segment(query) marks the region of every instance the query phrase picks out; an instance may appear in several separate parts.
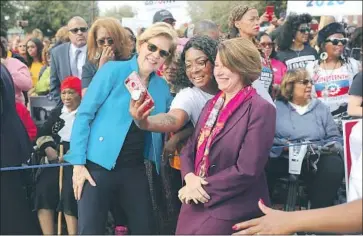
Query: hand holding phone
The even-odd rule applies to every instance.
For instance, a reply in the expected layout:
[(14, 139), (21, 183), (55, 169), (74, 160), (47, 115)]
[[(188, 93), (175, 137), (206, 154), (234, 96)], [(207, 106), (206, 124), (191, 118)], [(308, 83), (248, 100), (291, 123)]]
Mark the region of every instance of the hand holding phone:
[(274, 6), (266, 6), (266, 10), (264, 11), (268, 14), (267, 15), (269, 22), (271, 22), (274, 14)]
[(134, 71), (128, 77), (124, 82), (126, 87), (130, 93), (131, 94), (131, 98), (132, 100), (130, 106), (130, 112), (134, 119), (139, 120), (145, 119), (151, 112), (151, 111), (154, 106), (154, 101), (144, 85), (141, 80), (141, 79), (138, 74)]

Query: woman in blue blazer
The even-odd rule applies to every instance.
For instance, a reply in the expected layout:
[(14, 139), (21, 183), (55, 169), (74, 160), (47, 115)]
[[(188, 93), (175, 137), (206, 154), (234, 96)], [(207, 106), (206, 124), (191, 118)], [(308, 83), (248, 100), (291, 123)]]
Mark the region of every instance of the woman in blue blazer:
[(167, 83), (161, 78), (156, 75), (155, 71), (165, 62), (172, 59), (176, 48), (177, 35), (172, 27), (165, 23), (156, 23), (147, 29), (139, 38), (137, 45), (138, 54), (128, 61), (110, 61), (100, 68), (93, 79), (79, 108), (74, 122), (69, 153), (65, 156), (65, 160), (74, 165), (73, 172), (73, 185), (75, 197), (78, 201), (78, 228), (79, 234), (104, 234), (111, 194), (114, 190), (118, 192), (120, 204), (125, 211), (128, 221), (128, 226), (131, 234), (152, 234), (152, 213), (149, 188), (143, 162), (145, 158), (153, 161), (159, 168), (162, 146), (162, 134), (143, 131), (136, 126), (129, 112), (129, 105), (131, 97), (124, 84), (125, 79), (134, 71), (138, 73), (141, 79), (147, 87), (155, 103), (154, 109), (150, 111), (152, 115), (167, 111), (172, 100)]

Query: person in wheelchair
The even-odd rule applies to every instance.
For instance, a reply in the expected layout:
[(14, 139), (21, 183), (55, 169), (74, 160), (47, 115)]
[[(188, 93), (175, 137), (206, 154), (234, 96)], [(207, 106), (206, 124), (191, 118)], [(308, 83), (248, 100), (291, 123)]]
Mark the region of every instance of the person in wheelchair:
[[(42, 168), (38, 170), (36, 175), (35, 196), (35, 209), (38, 213), (38, 217), (43, 234), (55, 234), (54, 216), (56, 211), (63, 211), (67, 226), (68, 234), (77, 234), (77, 203), (74, 197), (72, 183), (72, 166), (64, 166), (64, 172), (61, 199), (59, 193), (59, 168)], [(53, 163), (58, 163), (60, 152), (60, 145), (63, 145), (64, 155), (69, 149), (69, 145), (71, 132), (76, 113), (81, 100), (81, 80), (77, 77), (69, 76), (62, 81), (61, 88), (61, 95), (62, 105), (53, 109), (48, 119), (39, 130), (36, 141), (38, 154), (41, 156), (40, 164)]]
[[(324, 143), (332, 143), (336, 150), (341, 150), (341, 145), (339, 142), (341, 138), (340, 134), (331, 114), (329, 108), (318, 99), (312, 99), (311, 95), (312, 87), (312, 81), (308, 73), (305, 69), (288, 70), (281, 83), (281, 94), (277, 97), (276, 106), (277, 113), (276, 124), (276, 129), (274, 141), (274, 146), (285, 146), (285, 148), (272, 148), (270, 155), (271, 157), (268, 164), (267, 170), (270, 192), (273, 188), (277, 179), (288, 174), (289, 167), (288, 152), (286, 145), (300, 141), (321, 141)], [(318, 208), (327, 207), (332, 205), (336, 197), (344, 175), (344, 162), (338, 151), (327, 154), (323, 153), (318, 160), (316, 171), (312, 171), (307, 165), (303, 163), (302, 170), (302, 178), (307, 183), (308, 197), (311, 204), (311, 208)]]

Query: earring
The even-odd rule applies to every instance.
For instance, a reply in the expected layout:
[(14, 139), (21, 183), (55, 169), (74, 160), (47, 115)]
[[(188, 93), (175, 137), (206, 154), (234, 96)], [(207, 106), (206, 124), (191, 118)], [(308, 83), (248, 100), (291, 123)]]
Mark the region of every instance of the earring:
[(320, 55), (320, 59), (324, 61), (328, 58), (328, 54), (326, 52), (322, 52)]
[(96, 52), (96, 55), (94, 57), (95, 60), (99, 60), (101, 56), (102, 55), (98, 52)]

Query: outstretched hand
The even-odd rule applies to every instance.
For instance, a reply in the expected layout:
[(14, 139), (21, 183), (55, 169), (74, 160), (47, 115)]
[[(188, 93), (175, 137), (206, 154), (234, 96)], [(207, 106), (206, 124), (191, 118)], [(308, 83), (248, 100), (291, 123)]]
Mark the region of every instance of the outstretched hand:
[(238, 236), (238, 234), (245, 235), (252, 235), (256, 234), (263, 235), (273, 235), (271, 234), (286, 235), (294, 233), (294, 227), (292, 222), (291, 212), (286, 212), (272, 209), (264, 205), (261, 199), (258, 203), (259, 208), (265, 215), (265, 216), (247, 221), (239, 223), (233, 226), (232, 229), (236, 231), (242, 230), (233, 234)]

